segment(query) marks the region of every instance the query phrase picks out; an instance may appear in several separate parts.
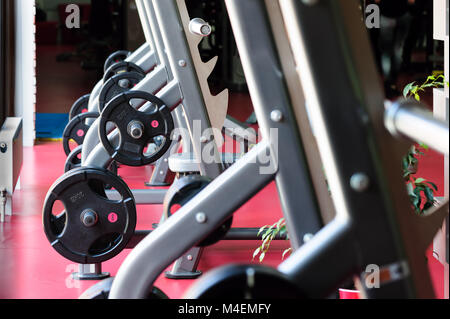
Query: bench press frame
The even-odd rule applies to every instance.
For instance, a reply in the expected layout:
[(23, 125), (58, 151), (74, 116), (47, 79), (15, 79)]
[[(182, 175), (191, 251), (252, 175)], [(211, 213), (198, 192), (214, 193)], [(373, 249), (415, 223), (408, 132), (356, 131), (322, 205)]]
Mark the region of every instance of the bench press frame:
[[(384, 97), (357, 1), (339, 0), (297, 1), (293, 0), (225, 0), (258, 120), (264, 139), (240, 160), (219, 176), (199, 194), (137, 245), (122, 264), (113, 283), (109, 298), (114, 299), (145, 298), (153, 283), (166, 267), (200, 241), (234, 213), (237, 209), (272, 180), (276, 182), (291, 241), (295, 252), (277, 268), (301, 287), (307, 297), (324, 298), (349, 276), (360, 275), (364, 279), (364, 267), (370, 264), (380, 265), (380, 269), (389, 273), (391, 280), (381, 282), (379, 289), (368, 289), (363, 280), (363, 292), (370, 298), (430, 298), (434, 296), (423, 253), (448, 212), (448, 201), (425, 217), (419, 217), (413, 214), (405, 189), (398, 163), (409, 145), (392, 137), (384, 126)], [(322, 220), (297, 123), (288, 88), (289, 84), (281, 63), (282, 59), (290, 59), (297, 65), (320, 149), (336, 212), (334, 219), (322, 228)], [(156, 11), (165, 17), (176, 5), (175, 0), (153, 0)], [(280, 53), (282, 48), (274, 41), (284, 31), (293, 51)], [(265, 163), (258, 161), (270, 153), (273, 174), (259, 174)], [(270, 128), (277, 128), (280, 141), (278, 152), (274, 153), (276, 141), (270, 133)], [(315, 235), (304, 246), (302, 240), (307, 233)], [(279, 13), (283, 20), (270, 19), (274, 11)], [(367, 183), (352, 183), (355, 178), (366, 179)], [(197, 219), (198, 214), (203, 214), (207, 219)], [(271, 116), (275, 110), (279, 116)], [(176, 238), (182, 232), (183, 239)], [(191, 231), (183, 232), (188, 227)]]

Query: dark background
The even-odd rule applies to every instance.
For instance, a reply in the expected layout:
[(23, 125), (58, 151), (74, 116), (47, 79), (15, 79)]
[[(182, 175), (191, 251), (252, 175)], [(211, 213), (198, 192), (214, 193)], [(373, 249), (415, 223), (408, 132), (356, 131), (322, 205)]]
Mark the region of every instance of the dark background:
[[(59, 0), (37, 0), (36, 32), (37, 52), (37, 114), (67, 114), (73, 102), (82, 95), (87, 94), (101, 77), (103, 64), (107, 56), (114, 51), (122, 49), (134, 50), (143, 43), (144, 39), (133, 0), (79, 0), (82, 19), (82, 29), (67, 29), (64, 24), (66, 18), (65, 7), (72, 2)], [(380, 73), (380, 80), (384, 82), (387, 98), (394, 98), (401, 95), (403, 87), (409, 82), (422, 80), (432, 73), (443, 71), (443, 49), (441, 41), (433, 41), (432, 18), (432, 1), (424, 0), (409, 1), (405, 0), (366, 0), (361, 3), (377, 3), (381, 6), (382, 20), (381, 29), (368, 30), (373, 46)], [(210, 78), (212, 90), (219, 91), (225, 87), (230, 88), (232, 92), (246, 92), (245, 80), (229, 23), (223, 0), (186, 0), (191, 17), (201, 17), (214, 26), (214, 33), (200, 44), (202, 58), (206, 61), (215, 56), (219, 56), (219, 62)], [(0, 63), (0, 124), (7, 115), (12, 115), (14, 74), (12, 67), (14, 63), (13, 27), (12, 0), (1, 0), (0, 5), (1, 30)]]

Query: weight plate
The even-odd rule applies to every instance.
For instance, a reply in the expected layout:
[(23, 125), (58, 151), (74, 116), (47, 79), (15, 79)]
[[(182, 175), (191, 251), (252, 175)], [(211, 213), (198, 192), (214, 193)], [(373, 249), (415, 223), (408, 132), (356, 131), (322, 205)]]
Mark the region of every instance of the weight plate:
[(104, 84), (100, 92), (99, 97), (99, 108), (100, 112), (103, 110), (107, 103), (115, 97), (120, 94), (128, 91), (135, 87), (145, 76), (141, 74), (136, 72), (125, 72), (113, 76)]
[(87, 113), (88, 111), (90, 95), (90, 93), (79, 98), (72, 106), (69, 113), (69, 121), (73, 119), (74, 117), (83, 113)]
[[(81, 167), (81, 154), (83, 146), (81, 145), (80, 145), (74, 149), (69, 155), (66, 160), (65, 167), (65, 171), (66, 173), (71, 170)], [(109, 171), (116, 175), (118, 174), (118, 167), (117, 163), (113, 161), (108, 168)], [(107, 189), (110, 187), (106, 187)]]
[(185, 294), (184, 298), (189, 299), (216, 299), (218, 300), (232, 297), (236, 299), (304, 299), (305, 295), (301, 291), (289, 278), (275, 269), (260, 265), (229, 265), (210, 271), (192, 285)]
[[(108, 299), (111, 289), (114, 278), (108, 278), (94, 285), (84, 292), (78, 299)], [(151, 291), (146, 299), (154, 300), (158, 300), (169, 299), (167, 295), (158, 288), (156, 287), (152, 287)]]
[[(165, 219), (169, 218), (175, 209), (183, 206), (192, 199), (199, 193), (210, 183), (210, 179), (199, 175), (189, 175), (176, 179), (166, 194), (163, 205), (163, 215)], [(223, 239), (230, 229), (232, 225), (233, 218), (229, 217), (221, 226), (211, 233), (196, 246), (205, 247), (213, 245)]]
[(172, 214), (174, 208), (181, 207), (193, 198), (212, 181), (206, 177), (199, 175), (187, 175), (175, 180), (167, 192), (164, 199), (163, 206), (163, 215), (165, 219), (169, 218)]
[[(45, 234), (54, 249), (60, 254), (71, 261), (82, 264), (90, 264), (101, 263), (114, 257), (124, 249), (134, 234), (136, 225), (136, 207), (134, 198), (132, 193), (126, 184), (121, 178), (106, 170), (90, 168), (77, 168), (63, 175), (52, 185), (45, 199), (43, 210), (43, 222)], [(105, 193), (105, 187), (108, 183), (120, 194), (122, 199), (117, 201), (108, 199)], [(61, 201), (64, 206), (64, 211), (56, 216), (52, 213), (56, 201)]]
[[(174, 122), (169, 108), (159, 99), (155, 96), (146, 92), (136, 91), (131, 91), (121, 94), (116, 97), (107, 104), (100, 117), (99, 132), (99, 136), (103, 145), (112, 158), (119, 163), (130, 166), (141, 166), (150, 164), (155, 162), (167, 152), (172, 142), (171, 138), (171, 134), (174, 128)], [(120, 141), (119, 145), (112, 145), (108, 138), (107, 123), (113, 123), (116, 127), (120, 135)], [(135, 100), (141, 100), (143, 105), (148, 102), (152, 104), (150, 109), (145, 112), (140, 111), (131, 106), (130, 101)], [(151, 152), (146, 148), (151, 144), (156, 145), (157, 141), (162, 143)]]
[(120, 50), (113, 53), (106, 59), (104, 66), (104, 72), (106, 72), (113, 64), (124, 61), (125, 60), (130, 56), (131, 52), (129, 51), (124, 50)]
[(73, 149), (72, 151), (68, 156), (65, 163), (65, 167), (64, 172), (67, 172), (73, 170), (73, 169), (81, 167), (81, 157), (82, 145), (80, 145)]
[(126, 72), (136, 72), (144, 76), (146, 74), (144, 70), (135, 64), (131, 62), (127, 62), (123, 61), (114, 64), (110, 66), (104, 74), (103, 81), (103, 83), (106, 83), (109, 79), (115, 75)]
[(70, 140), (74, 141), (78, 146), (83, 144), (86, 135), (90, 127), (90, 126), (85, 123), (85, 120), (91, 118), (95, 119), (99, 117), (99, 113), (95, 112), (86, 112), (88, 113), (83, 113), (76, 116), (69, 122), (65, 129), (63, 133), (63, 147), (65, 152), (68, 157), (72, 151), (70, 147)]

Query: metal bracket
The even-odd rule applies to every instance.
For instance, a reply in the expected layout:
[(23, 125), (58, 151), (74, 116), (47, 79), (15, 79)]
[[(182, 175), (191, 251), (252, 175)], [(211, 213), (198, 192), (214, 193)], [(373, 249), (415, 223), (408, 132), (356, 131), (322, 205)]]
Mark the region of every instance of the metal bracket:
[(72, 278), (75, 280), (85, 281), (88, 280), (101, 280), (110, 277), (110, 274), (106, 272), (102, 272), (102, 265), (100, 264), (79, 264), (79, 271), (77, 272), (72, 273)]
[(165, 273), (166, 278), (173, 279), (194, 279), (199, 277), (202, 273), (201, 271), (197, 270), (197, 268), (202, 252), (202, 248), (195, 247), (190, 250), (180, 258), (174, 263), (173, 268)]

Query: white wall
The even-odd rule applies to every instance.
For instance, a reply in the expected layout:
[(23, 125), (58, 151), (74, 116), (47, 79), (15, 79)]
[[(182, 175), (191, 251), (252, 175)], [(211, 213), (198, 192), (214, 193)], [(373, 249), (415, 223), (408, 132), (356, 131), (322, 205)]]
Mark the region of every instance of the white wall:
[(36, 61), (35, 28), (34, 20), (35, 12), (35, 0), (15, 0), (16, 27), (16, 64), (15, 87), (15, 116), (23, 117), (23, 140), (24, 146), (33, 146), (35, 138), (35, 115), (36, 93), (36, 75), (35, 77)]

